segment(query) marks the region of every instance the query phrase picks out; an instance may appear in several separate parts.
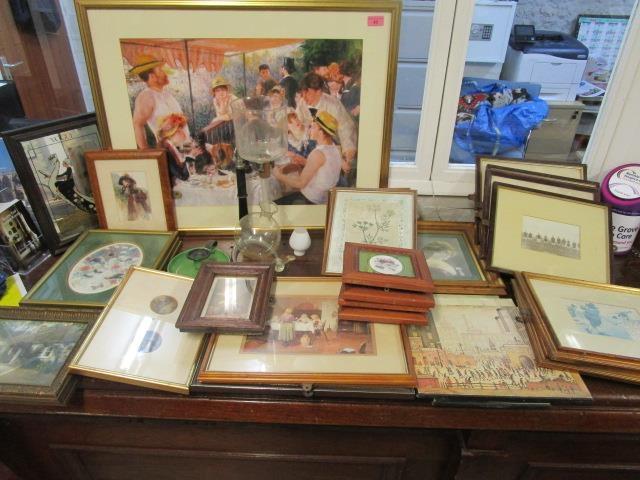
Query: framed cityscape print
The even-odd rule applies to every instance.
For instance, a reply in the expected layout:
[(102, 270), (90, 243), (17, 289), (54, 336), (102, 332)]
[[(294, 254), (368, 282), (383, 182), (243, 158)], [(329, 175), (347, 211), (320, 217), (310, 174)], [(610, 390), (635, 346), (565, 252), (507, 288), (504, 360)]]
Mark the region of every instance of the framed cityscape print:
[(63, 309), (49, 310), (25, 308), (10, 308), (0, 307), (0, 402), (23, 403), (65, 404), (72, 393), (76, 384), (76, 379), (69, 374), (68, 365), (90, 329), (92, 323), (97, 317), (97, 312)]
[(493, 187), (492, 209), (489, 242), (491, 246), (487, 263), (490, 269), (511, 273), (518, 271), (527, 271), (584, 280), (609, 283), (612, 253), (610, 227), (611, 218), (610, 207), (598, 203), (496, 183)]
[(105, 306), (131, 266), (138, 266), (153, 268), (162, 268), (177, 248), (177, 232), (147, 232), (104, 230), (90, 230), (81, 236), (34, 286), (21, 301), (21, 305), (56, 307), (61, 306), (100, 308)]
[(524, 325), (517, 315), (517, 309), (512, 306), (496, 305), (437, 305), (430, 313), (430, 323), (426, 326), (405, 326), (418, 381), (418, 395), (429, 397), (476, 397), (485, 401), (499, 398), (535, 401), (562, 400), (591, 400), (591, 395), (578, 373), (565, 370), (553, 370), (537, 366)]
[(7, 148), (12, 158), (17, 172), (35, 217), (43, 233), (43, 237), (52, 253), (60, 253), (66, 245), (74, 240), (86, 230), (98, 226), (96, 210), (84, 158), (84, 151), (102, 148), (95, 115), (91, 113), (38, 124), (2, 133)]
[(343, 268), (344, 246), (346, 242), (403, 248), (415, 248), (416, 236), (416, 192), (408, 189), (350, 189), (336, 188), (331, 190), (325, 231), (322, 273), (326, 275), (341, 275)]
[[(178, 228), (184, 230), (233, 228), (238, 216), (234, 149), (236, 140), (230, 105), (235, 98), (267, 94), (272, 105), (288, 105), (289, 154), (281, 151), (267, 181), (260, 182), (257, 174), (247, 176), (248, 204), (257, 205), (265, 188), (273, 200), (283, 200), (277, 221), (284, 226), (324, 226), (328, 188), (337, 185), (374, 188), (387, 185), (393, 101), (401, 6), (399, 0), (384, 0), (373, 3), (363, 0), (343, 0), (325, 6), (316, 2), (287, 0), (276, 5), (267, 0), (252, 2), (177, 2), (159, 5), (156, 0), (130, 0), (114, 5), (112, 1), (77, 0), (77, 13), (101, 131), (108, 147), (124, 149), (164, 146), (168, 149)], [(315, 118), (324, 119), (316, 134), (331, 141), (332, 175), (317, 183), (294, 167), (304, 164), (318, 140), (308, 142), (304, 132), (316, 122)], [(348, 93), (337, 100), (322, 91), (324, 84), (349, 83)], [(159, 91), (164, 99), (160, 109), (149, 89)]]
[(71, 371), (86, 376), (184, 394), (188, 394), (188, 388), (203, 338), (202, 334), (180, 332), (174, 325), (193, 282), (190, 278), (143, 268), (134, 267), (128, 272), (107, 306), (102, 313), (71, 363)]
[(266, 263), (249, 263), (219, 264), (212, 262), (206, 262), (201, 267), (195, 279), (185, 305), (177, 319), (176, 326), (181, 331), (198, 331), (202, 332), (259, 334), (264, 332), (275, 265)]
[(426, 222), (418, 221), (417, 248), (424, 254), (437, 293), (466, 294), (485, 294), (502, 295), (506, 294), (506, 286), (498, 274), (486, 270), (483, 262), (477, 258), (477, 248), (473, 243), (473, 224), (458, 222)]
[(263, 335), (211, 335), (197, 372), (197, 381), (202, 383), (259, 384), (297, 384), (302, 383), (344, 385), (413, 386), (416, 381), (407, 359), (402, 332), (399, 325), (338, 321), (338, 296), (341, 284), (340, 279), (296, 278), (279, 277), (275, 284), (274, 299), (267, 329)]
[(171, 231), (176, 229), (173, 203), (171, 193), (166, 154), (163, 149), (149, 150), (91, 151), (86, 153), (87, 168), (93, 191), (100, 227), (105, 229)]
[(560, 364), (594, 375), (640, 383), (640, 350), (637, 346), (638, 329), (640, 324), (640, 291), (634, 288), (574, 280), (560, 277), (523, 272), (517, 275), (519, 299), (527, 314), (526, 318), (531, 335), (536, 337), (541, 363)]

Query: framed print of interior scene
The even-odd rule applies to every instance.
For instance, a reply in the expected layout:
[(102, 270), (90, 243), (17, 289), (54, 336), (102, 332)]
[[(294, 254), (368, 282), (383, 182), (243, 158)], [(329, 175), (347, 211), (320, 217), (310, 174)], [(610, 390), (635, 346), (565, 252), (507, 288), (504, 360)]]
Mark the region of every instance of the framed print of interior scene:
[(337, 275), (342, 273), (343, 266), (344, 246), (346, 242), (403, 248), (415, 248), (416, 234), (416, 192), (408, 189), (346, 189), (336, 188), (331, 191), (327, 217), (322, 274)]
[(270, 315), (268, 328), (263, 335), (215, 335), (211, 337), (198, 369), (198, 382), (203, 383), (243, 383), (247, 384), (284, 383), (302, 383), (404, 386), (415, 385), (415, 380), (406, 359), (402, 333), (398, 325), (362, 323), (338, 320), (338, 296), (341, 284), (339, 279), (281, 278), (275, 284), (275, 299)]
[(189, 385), (203, 338), (201, 334), (180, 332), (174, 325), (178, 315), (182, 308), (193, 281), (189, 278), (143, 268), (131, 268), (112, 299), (99, 317), (86, 340), (71, 363), (72, 372), (87, 376), (185, 394), (189, 392)]
[(84, 114), (78, 116), (39, 124), (3, 133), (4, 140), (13, 160), (15, 167), (36, 219), (41, 228), (48, 247), (54, 253), (59, 253), (65, 245), (71, 242), (87, 229), (96, 227), (98, 223), (94, 201), (84, 159), (84, 151), (102, 148), (95, 114)]
[(175, 230), (174, 206), (171, 195), (166, 154), (163, 149), (150, 150), (94, 151), (86, 152), (86, 161), (96, 205), (100, 226), (105, 229), (166, 231)]
[(177, 234), (173, 232), (148, 232), (105, 230), (90, 230), (81, 236), (33, 287), (22, 300), (21, 304), (37, 306), (58, 306), (65, 305), (78, 307), (82, 306), (98, 308), (104, 307), (128, 271), (129, 267), (138, 266), (153, 268), (162, 268), (171, 256), (177, 246)]
[[(390, 131), (398, 42), (400, 2), (390, 0), (372, 3), (361, 0), (351, 0), (327, 6), (289, 1), (273, 7), (269, 2), (189, 5), (175, 4), (160, 8), (154, 0), (137, 0), (115, 6), (110, 2), (78, 1), (78, 17), (87, 56), (100, 127), (107, 144), (113, 148), (168, 148), (170, 171), (179, 229), (230, 228), (237, 217), (236, 201), (237, 181), (234, 151), (239, 133), (233, 119), (233, 100), (260, 95), (266, 97), (275, 113), (269, 128), (279, 128), (287, 146), (268, 153), (276, 165), (267, 171), (268, 181), (259, 181), (256, 168), (247, 177), (248, 201), (255, 206), (264, 195), (283, 204), (278, 220), (281, 225), (323, 226), (328, 189), (335, 186), (386, 187), (390, 147)], [(380, 19), (372, 26), (370, 18)]]
[(61, 309), (45, 311), (41, 309), (19, 308), (0, 308), (0, 402), (48, 403), (53, 404), (65, 403), (73, 391), (76, 381), (69, 373), (68, 365), (90, 329), (91, 323), (97, 318), (97, 313), (75, 310)]

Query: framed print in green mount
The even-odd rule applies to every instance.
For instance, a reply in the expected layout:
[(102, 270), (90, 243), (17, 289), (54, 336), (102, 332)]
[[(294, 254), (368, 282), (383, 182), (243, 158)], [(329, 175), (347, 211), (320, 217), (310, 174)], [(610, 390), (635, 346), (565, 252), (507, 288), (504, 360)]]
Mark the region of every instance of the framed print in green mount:
[(174, 250), (178, 239), (176, 232), (153, 232), (102, 230), (89, 230), (78, 239), (21, 301), (21, 305), (40, 306), (56, 306), (91, 307), (100, 308), (105, 306), (131, 266), (138, 266), (159, 269), (163, 267)]

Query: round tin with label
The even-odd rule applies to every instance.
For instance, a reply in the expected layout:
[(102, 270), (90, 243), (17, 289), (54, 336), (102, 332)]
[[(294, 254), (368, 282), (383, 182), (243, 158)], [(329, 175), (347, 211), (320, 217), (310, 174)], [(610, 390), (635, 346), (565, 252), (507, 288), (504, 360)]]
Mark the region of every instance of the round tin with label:
[(627, 164), (616, 167), (606, 175), (601, 186), (602, 200), (612, 206), (612, 226), (613, 248), (614, 254), (623, 254), (630, 251), (640, 227), (640, 164)]

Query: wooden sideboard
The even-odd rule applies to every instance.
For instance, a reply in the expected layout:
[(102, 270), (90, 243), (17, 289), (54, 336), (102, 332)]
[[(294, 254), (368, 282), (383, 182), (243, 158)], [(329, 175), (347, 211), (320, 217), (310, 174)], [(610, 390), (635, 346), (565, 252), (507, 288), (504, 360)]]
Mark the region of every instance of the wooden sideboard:
[[(300, 392), (283, 389), (281, 395), (259, 389), (244, 393), (222, 388), (216, 394), (183, 396), (85, 378), (66, 407), (48, 407), (0, 404), (0, 459), (16, 476), (0, 469), (0, 478), (41, 479), (262, 479), (441, 479), (615, 480), (640, 478), (640, 387), (588, 377), (584, 378), (595, 400), (588, 404), (559, 404), (544, 408), (510, 407), (481, 408), (473, 405), (453, 407), (432, 406), (428, 399), (379, 399), (331, 396), (306, 399)], [(640, 259), (629, 256), (614, 260), (614, 280), (620, 283), (640, 285)], [(287, 270), (294, 275), (322, 249), (315, 238), (308, 258)]]

